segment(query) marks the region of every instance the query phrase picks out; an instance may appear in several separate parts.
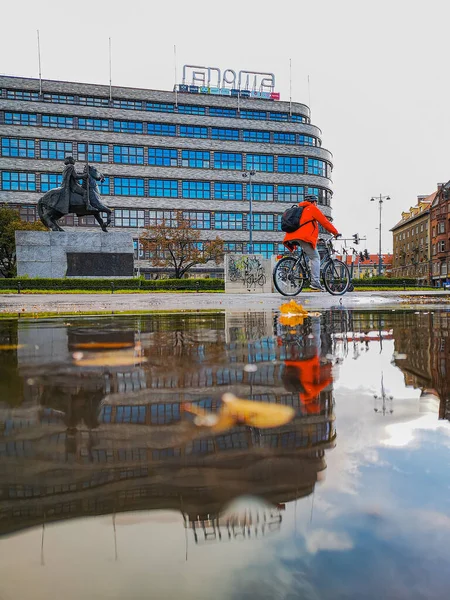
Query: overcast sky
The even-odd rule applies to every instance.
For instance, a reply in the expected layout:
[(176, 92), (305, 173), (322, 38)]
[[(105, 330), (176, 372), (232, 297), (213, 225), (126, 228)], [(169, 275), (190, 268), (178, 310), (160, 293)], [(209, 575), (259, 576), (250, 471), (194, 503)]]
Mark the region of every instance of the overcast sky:
[(323, 146), (334, 154), (333, 203), (335, 226), (347, 236), (357, 232), (366, 237), (370, 252), (378, 252), (378, 204), (370, 201), (372, 195), (390, 195), (391, 201), (383, 204), (383, 251), (392, 250), (392, 236), (389, 230), (399, 219), (402, 211), (415, 204), (418, 195), (433, 193), (437, 183), (450, 180), (450, 163), (448, 159), (449, 118), (448, 33), (449, 3), (444, 0), (379, 0), (373, 3), (362, 0), (323, 0), (316, 2), (301, 0), (278, 2), (235, 0), (208, 2), (201, 0), (162, 2), (130, 0), (123, 2), (97, 0), (68, 2), (22, 0), (2, 6), (2, 34), (0, 38), (0, 73), (21, 76), (38, 76), (36, 29), (40, 30), (43, 78), (109, 84), (108, 39), (112, 38), (113, 85), (172, 90), (174, 82), (174, 43), (177, 47), (178, 80), (183, 64), (196, 64), (226, 68), (274, 72), (281, 100), (289, 100), (289, 59), (292, 59), (292, 100), (311, 104), (312, 122), (323, 130)]

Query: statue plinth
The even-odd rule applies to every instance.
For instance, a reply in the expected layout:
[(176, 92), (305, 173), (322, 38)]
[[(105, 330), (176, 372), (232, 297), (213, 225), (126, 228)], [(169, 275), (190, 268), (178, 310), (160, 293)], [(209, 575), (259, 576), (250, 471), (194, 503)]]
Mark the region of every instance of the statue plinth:
[(134, 254), (133, 241), (130, 233), (122, 232), (67, 232), (16, 231), (17, 276), (56, 278), (72, 277), (76, 278), (99, 277), (117, 278), (124, 277), (134, 277)]

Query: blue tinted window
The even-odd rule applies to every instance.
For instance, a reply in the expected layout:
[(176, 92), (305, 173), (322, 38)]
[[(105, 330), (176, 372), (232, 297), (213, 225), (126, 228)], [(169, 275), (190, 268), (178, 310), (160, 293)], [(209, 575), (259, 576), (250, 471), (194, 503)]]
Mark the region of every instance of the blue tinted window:
[(318, 204), (322, 205), (325, 204), (325, 205), (329, 204), (327, 201), (327, 197), (326, 192), (324, 189), (316, 187), (308, 187), (307, 189), (307, 193), (318, 197)]
[(173, 113), (174, 111), (174, 105), (172, 104), (161, 103), (147, 102), (146, 105), (146, 110), (148, 111), (159, 112), (168, 112)]
[(114, 177), (114, 195), (133, 196), (144, 196), (144, 180), (136, 178), (122, 178)]
[(291, 145), (296, 143), (296, 138), (294, 133), (289, 133), (275, 132), (273, 135), (273, 139), (274, 143), (285, 144), (291, 144)]
[[(105, 163), (109, 162), (109, 146), (102, 144), (92, 144), (78, 143), (78, 160), (83, 161), (96, 162), (100, 162)], [(86, 150), (87, 152), (87, 158), (86, 155)]]
[(42, 126), (46, 127), (59, 128), (67, 128), (72, 129), (74, 126), (74, 121), (73, 117), (60, 116), (54, 115), (42, 115)]
[(270, 112), (269, 115), (269, 119), (275, 121), (288, 121), (288, 117), (289, 117), (288, 113), (280, 112)]
[(228, 108), (214, 107), (210, 107), (209, 110), (209, 116), (226, 117), (233, 118), (237, 117), (237, 113), (236, 109)]
[(294, 203), (298, 203), (304, 200), (304, 188), (301, 186), (278, 185), (278, 201)]
[(267, 113), (262, 111), (248, 110), (241, 110), (239, 114), (241, 118), (245, 119), (260, 120), (265, 120), (267, 117)]
[(38, 92), (34, 92), (18, 90), (7, 90), (7, 99), (13, 99), (29, 101), (38, 101), (40, 100)]
[(247, 184), (247, 189), (246, 191), (248, 200), (250, 198), (250, 194), (252, 194), (252, 199), (260, 201), (274, 201), (274, 185), (255, 184), (249, 185), (251, 184)]
[(142, 110), (142, 103), (141, 101), (133, 100), (113, 100), (112, 103), (113, 107), (116, 108), (135, 110)]
[(2, 174), (2, 190), (21, 191), (36, 191), (36, 178), (34, 173), (13, 172), (3, 171)]
[(84, 97), (80, 96), (79, 99), (79, 103), (82, 105), (91, 106), (104, 107), (108, 107), (109, 105), (109, 99), (107, 98), (91, 97)]
[(244, 249), (243, 244), (242, 242), (224, 242), (224, 250), (225, 252), (236, 253), (243, 253)]
[(137, 164), (144, 165), (144, 147), (128, 146), (114, 146), (113, 163), (132, 164)]
[(317, 144), (317, 139), (311, 136), (302, 135), (298, 135), (299, 141), (298, 140), (299, 145), (314, 146), (318, 145)]
[[(151, 412), (151, 423), (161, 425), (181, 420), (180, 403), (174, 403), (173, 404), (167, 403), (163, 403), (161, 404), (152, 404), (150, 408)], [(166, 456), (173, 456), (176, 449), (170, 447), (171, 452), (166, 454)], [(160, 458), (159, 453), (157, 453), (159, 458)]]
[(62, 160), (68, 155), (72, 155), (73, 151), (72, 142), (66, 142), (52, 141), (40, 140), (40, 154), (41, 158), (48, 159), (57, 159)]
[(33, 126), (37, 125), (37, 114), (27, 113), (19, 113), (5, 112), (5, 124), (20, 125), (28, 125)]
[(304, 173), (304, 161), (303, 157), (287, 156), (278, 156), (278, 172), (300, 173)]
[(111, 405), (104, 405), (101, 409), (99, 419), (100, 422), (107, 423), (111, 423), (112, 407)]
[(180, 137), (203, 138), (208, 138), (208, 132), (206, 127), (188, 126), (180, 125)]
[(44, 173), (40, 175), (41, 183), (41, 192), (46, 192), (54, 188), (61, 186), (62, 182), (62, 174), (52, 173)]
[(178, 112), (181, 114), (186, 114), (205, 115), (206, 113), (206, 109), (204, 106), (188, 105), (178, 105)]
[(187, 211), (183, 213), (183, 217), (189, 221), (190, 226), (194, 229), (211, 229), (211, 213), (207, 212)]
[(114, 225), (118, 227), (144, 227), (145, 221), (145, 210), (127, 209), (117, 209), (117, 207), (114, 211)]
[(102, 131), (109, 131), (109, 122), (107, 119), (87, 118), (79, 118), (78, 123), (79, 129), (87, 130)]
[(149, 179), (149, 196), (151, 197), (178, 198), (178, 183), (176, 180), (154, 179)]
[(147, 132), (149, 135), (170, 136), (176, 136), (176, 125), (171, 124), (157, 123), (147, 123)]
[(291, 121), (294, 122), (303, 122), (301, 123), (307, 122), (307, 118), (302, 115), (296, 114), (292, 114), (291, 117)]
[(253, 230), (258, 231), (274, 231), (274, 215), (272, 214), (253, 213)]
[(228, 140), (237, 141), (239, 140), (239, 130), (235, 129), (223, 128), (211, 128), (211, 135), (212, 139)]
[(182, 181), (182, 198), (206, 199), (210, 198), (210, 182), (194, 181)]
[(136, 134), (143, 134), (143, 123), (135, 121), (121, 121), (113, 120), (113, 131), (118, 132)]
[(254, 154), (247, 154), (247, 169), (252, 170), (258, 171), (273, 172), (274, 168), (274, 158), (272, 155)]
[(308, 158), (308, 173), (311, 174), (323, 176), (325, 177), (326, 175), (326, 164), (324, 161), (316, 159), (310, 158)]
[(115, 423), (145, 423), (146, 406), (138, 406), (116, 406), (116, 414)]
[(5, 157), (35, 158), (35, 141), (30, 139), (2, 138), (1, 143), (1, 155)]
[(110, 181), (109, 177), (104, 177), (104, 180), (101, 182), (97, 182), (98, 187), (101, 195), (109, 195), (110, 193)]
[(218, 169), (237, 170), (242, 170), (243, 161), (242, 154), (238, 153), (214, 152), (214, 168)]
[(270, 133), (265, 131), (251, 130), (243, 130), (243, 140), (250, 142), (261, 142), (263, 143), (270, 142)]
[(274, 243), (255, 243), (254, 241), (253, 246), (253, 252), (256, 254), (261, 254), (266, 258), (270, 258), (272, 254), (273, 255), (275, 250), (274, 247)]
[(154, 166), (171, 166), (176, 167), (178, 163), (177, 160), (177, 149), (152, 148), (148, 148), (148, 164)]
[(214, 199), (235, 200), (243, 200), (243, 185), (235, 183), (226, 183), (214, 182)]
[(43, 99), (45, 102), (58, 103), (69, 104), (73, 104), (74, 102), (74, 96), (70, 95), (58, 94), (44, 93), (43, 95)]
[(215, 229), (228, 230), (243, 230), (243, 213), (228, 213), (216, 212), (214, 216), (214, 223)]
[(201, 168), (209, 168), (210, 164), (210, 153), (208, 152), (187, 150), (182, 150), (182, 167)]

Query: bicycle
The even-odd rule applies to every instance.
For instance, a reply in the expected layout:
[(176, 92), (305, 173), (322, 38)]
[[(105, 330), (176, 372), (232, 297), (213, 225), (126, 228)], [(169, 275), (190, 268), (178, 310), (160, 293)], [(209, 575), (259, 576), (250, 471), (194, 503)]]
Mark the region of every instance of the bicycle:
[[(298, 246), (293, 252), (293, 255), (285, 256), (278, 261), (273, 270), (273, 279), (274, 285), (278, 292), (285, 296), (296, 296), (301, 292), (306, 283), (311, 280), (311, 273), (308, 261), (304, 253)], [(351, 281), (349, 270), (345, 263), (335, 258), (333, 246), (331, 239), (325, 240), (319, 238), (319, 242), (325, 245), (325, 252), (321, 260), (320, 266), (322, 282), (326, 290), (333, 295), (342, 295), (346, 293), (350, 285)]]

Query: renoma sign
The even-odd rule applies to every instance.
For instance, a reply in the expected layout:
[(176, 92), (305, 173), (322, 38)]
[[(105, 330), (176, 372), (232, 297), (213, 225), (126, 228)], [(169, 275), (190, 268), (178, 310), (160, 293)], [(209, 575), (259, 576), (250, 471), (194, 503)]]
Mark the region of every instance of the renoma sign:
[(271, 73), (258, 72), (242, 70), (237, 73), (231, 69), (227, 69), (222, 72), (218, 67), (207, 67), (191, 65), (184, 65), (182, 84), (176, 87), (179, 92), (208, 94), (248, 98), (256, 98), (274, 100), (280, 100), (280, 94), (274, 91), (275, 83), (275, 75)]

